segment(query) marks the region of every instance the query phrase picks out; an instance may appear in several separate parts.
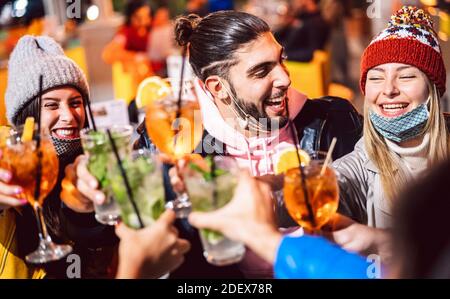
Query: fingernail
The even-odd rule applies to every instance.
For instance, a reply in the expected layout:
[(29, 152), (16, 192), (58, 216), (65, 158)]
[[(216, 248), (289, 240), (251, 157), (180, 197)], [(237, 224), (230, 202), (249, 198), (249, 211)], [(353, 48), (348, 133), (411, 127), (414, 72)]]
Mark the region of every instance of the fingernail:
[(89, 183), (92, 188), (97, 188), (97, 182), (93, 180), (91, 181), (89, 182), (91, 183)]
[(2, 178), (2, 180), (6, 181), (7, 182), (11, 180), (12, 176), (10, 172), (6, 171), (2, 172), (0, 173), (2, 174), (0, 174)]
[(95, 196), (95, 200), (97, 204), (102, 204), (104, 200), (104, 195), (101, 193), (97, 193)]
[(17, 187), (14, 191), (15, 194), (18, 194), (23, 193), (23, 189), (21, 187)]
[(29, 202), (25, 199), (20, 199), (19, 201), (21, 205), (24, 205), (28, 203)]

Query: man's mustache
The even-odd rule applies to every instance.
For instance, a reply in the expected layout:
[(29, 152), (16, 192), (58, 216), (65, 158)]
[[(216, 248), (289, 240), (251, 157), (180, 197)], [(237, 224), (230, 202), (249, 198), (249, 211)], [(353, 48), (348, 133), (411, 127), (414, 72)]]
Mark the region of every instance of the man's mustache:
[(285, 96), (287, 94), (287, 90), (283, 90), (276, 93), (276, 94), (269, 98), (267, 99), (269, 100), (279, 98)]

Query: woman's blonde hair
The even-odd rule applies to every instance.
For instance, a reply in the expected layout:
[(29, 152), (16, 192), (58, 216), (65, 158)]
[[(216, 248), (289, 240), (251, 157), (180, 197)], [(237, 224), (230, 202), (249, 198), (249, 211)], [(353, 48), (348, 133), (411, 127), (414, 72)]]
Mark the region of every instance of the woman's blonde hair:
[[(369, 108), (365, 100), (364, 111), (364, 127), (363, 131), (364, 145), (369, 158), (375, 165), (378, 169), (381, 178), (381, 182), (384, 193), (389, 200), (391, 200), (396, 197), (402, 186), (406, 183), (407, 179), (405, 171), (399, 165), (398, 156), (389, 150), (384, 138), (375, 130), (369, 117)], [(429, 96), (429, 107), (430, 115), (422, 134), (430, 133), (429, 157), (431, 166), (445, 160), (450, 157), (450, 141), (445, 119), (440, 107), (440, 98), (436, 86), (430, 82), (426, 76), (424, 76), (428, 82)]]

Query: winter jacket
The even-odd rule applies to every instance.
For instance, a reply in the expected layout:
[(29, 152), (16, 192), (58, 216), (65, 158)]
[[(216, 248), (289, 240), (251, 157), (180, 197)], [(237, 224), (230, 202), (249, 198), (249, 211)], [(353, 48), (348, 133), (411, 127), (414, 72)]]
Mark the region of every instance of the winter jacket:
[[(369, 158), (366, 151), (362, 137), (357, 143), (354, 151), (343, 157), (337, 160), (332, 164), (334, 169), (337, 171), (340, 196), (340, 201), (338, 210), (341, 214), (345, 215), (362, 224), (378, 228), (390, 228), (392, 225), (392, 207), (389, 200), (385, 195), (382, 187), (380, 174), (378, 168)], [(448, 129), (450, 126), (450, 115), (444, 114)]]

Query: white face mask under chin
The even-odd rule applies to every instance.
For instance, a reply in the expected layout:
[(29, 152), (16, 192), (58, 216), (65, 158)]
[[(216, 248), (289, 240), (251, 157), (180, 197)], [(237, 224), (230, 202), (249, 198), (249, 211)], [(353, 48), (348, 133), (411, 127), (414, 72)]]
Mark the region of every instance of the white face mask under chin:
[[(234, 105), (230, 105), (231, 110), (236, 117), (239, 127), (244, 130), (250, 130), (255, 132), (264, 133), (270, 133), (270, 131), (265, 128), (261, 123), (252, 116), (247, 113), (239, 104), (237, 100), (228, 88), (221, 79), (218, 79), (224, 89), (232, 101), (233, 101)], [(241, 113), (245, 115), (245, 118), (242, 118), (238, 111), (237, 112), (236, 106)]]

